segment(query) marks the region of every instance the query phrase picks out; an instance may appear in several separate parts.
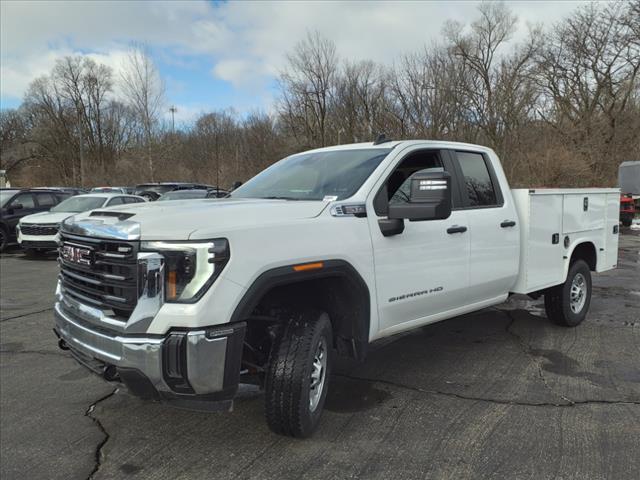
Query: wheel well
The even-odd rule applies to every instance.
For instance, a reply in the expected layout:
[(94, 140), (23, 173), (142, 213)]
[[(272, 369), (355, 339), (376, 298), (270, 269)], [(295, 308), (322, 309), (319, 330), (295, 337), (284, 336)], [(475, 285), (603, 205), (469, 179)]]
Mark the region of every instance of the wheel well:
[[(324, 262), (326, 271), (290, 274), (291, 269), (277, 269), (272, 273), (263, 274), (249, 291), (234, 314), (234, 320), (243, 320), (247, 322), (246, 346), (252, 351), (260, 350), (264, 362), (268, 347), (265, 342), (270, 343), (269, 338), (276, 334), (273, 330), (279, 328), (291, 315), (292, 311), (308, 308), (312, 308), (327, 312), (332, 325), (334, 345), (339, 354), (352, 357), (361, 360), (365, 358), (369, 335), (370, 309), (370, 300), (368, 288), (357, 272), (348, 264), (335, 264)], [(262, 362), (256, 358), (258, 365)]]
[(570, 264), (580, 259), (584, 260), (588, 265), (591, 271), (595, 271), (597, 263), (597, 255), (595, 247), (593, 243), (589, 242), (585, 242), (576, 246), (573, 251), (571, 257)]

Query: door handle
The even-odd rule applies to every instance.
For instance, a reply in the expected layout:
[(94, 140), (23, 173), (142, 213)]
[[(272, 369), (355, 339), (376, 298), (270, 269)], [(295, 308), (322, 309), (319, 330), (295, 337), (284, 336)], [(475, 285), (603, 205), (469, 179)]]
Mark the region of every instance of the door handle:
[(514, 227), (516, 224), (516, 222), (511, 220), (504, 220), (500, 225), (501, 229), (502, 228)]
[(467, 231), (467, 227), (465, 226), (459, 226), (455, 225), (453, 226), (448, 228), (447, 231), (448, 234), (463, 233)]

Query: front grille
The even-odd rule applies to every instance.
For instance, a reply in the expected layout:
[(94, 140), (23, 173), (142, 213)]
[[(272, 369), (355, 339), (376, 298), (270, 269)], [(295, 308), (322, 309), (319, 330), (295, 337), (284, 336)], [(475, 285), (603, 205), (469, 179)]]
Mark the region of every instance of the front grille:
[[(64, 294), (68, 295), (80, 303), (104, 310), (111, 310), (119, 317), (128, 318), (138, 302), (138, 269), (137, 258), (138, 246), (137, 242), (109, 240), (63, 235), (61, 239), (59, 262), (61, 268), (60, 279)], [(80, 250), (82, 255), (74, 254)]]
[(20, 227), (21, 232), (26, 235), (45, 236), (52, 236), (57, 234), (58, 230), (58, 224), (21, 224)]

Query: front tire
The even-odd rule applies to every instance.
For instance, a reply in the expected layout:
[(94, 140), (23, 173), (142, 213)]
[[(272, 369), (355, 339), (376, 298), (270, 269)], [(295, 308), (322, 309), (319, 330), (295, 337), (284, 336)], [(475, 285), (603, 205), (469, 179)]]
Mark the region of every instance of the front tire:
[(583, 260), (577, 260), (571, 264), (566, 280), (563, 284), (550, 288), (545, 294), (545, 308), (547, 316), (552, 322), (558, 325), (568, 327), (574, 327), (580, 324), (585, 318), (588, 312), (590, 304), (592, 289), (592, 284), (590, 270), (588, 264)]
[(272, 348), (266, 375), (265, 393), (266, 409), (266, 419), (270, 429), (278, 434), (300, 438), (309, 437), (315, 430), (319, 422), (327, 393), (332, 364), (332, 332), (330, 320), (326, 313), (310, 309), (295, 315), (285, 327), (283, 332), (276, 340)]
[(4, 252), (8, 244), (8, 233), (4, 227), (0, 225), (0, 252)]

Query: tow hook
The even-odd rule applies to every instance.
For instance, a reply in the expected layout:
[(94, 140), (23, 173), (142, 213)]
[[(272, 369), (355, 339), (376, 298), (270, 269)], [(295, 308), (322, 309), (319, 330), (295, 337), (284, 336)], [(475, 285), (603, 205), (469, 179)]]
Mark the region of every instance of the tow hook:
[(58, 345), (61, 350), (69, 350), (69, 346), (67, 344), (63, 339), (59, 339), (58, 341)]
[(114, 381), (119, 380), (119, 376), (116, 367), (113, 365), (108, 365), (104, 367), (102, 375), (105, 380), (110, 381)]

